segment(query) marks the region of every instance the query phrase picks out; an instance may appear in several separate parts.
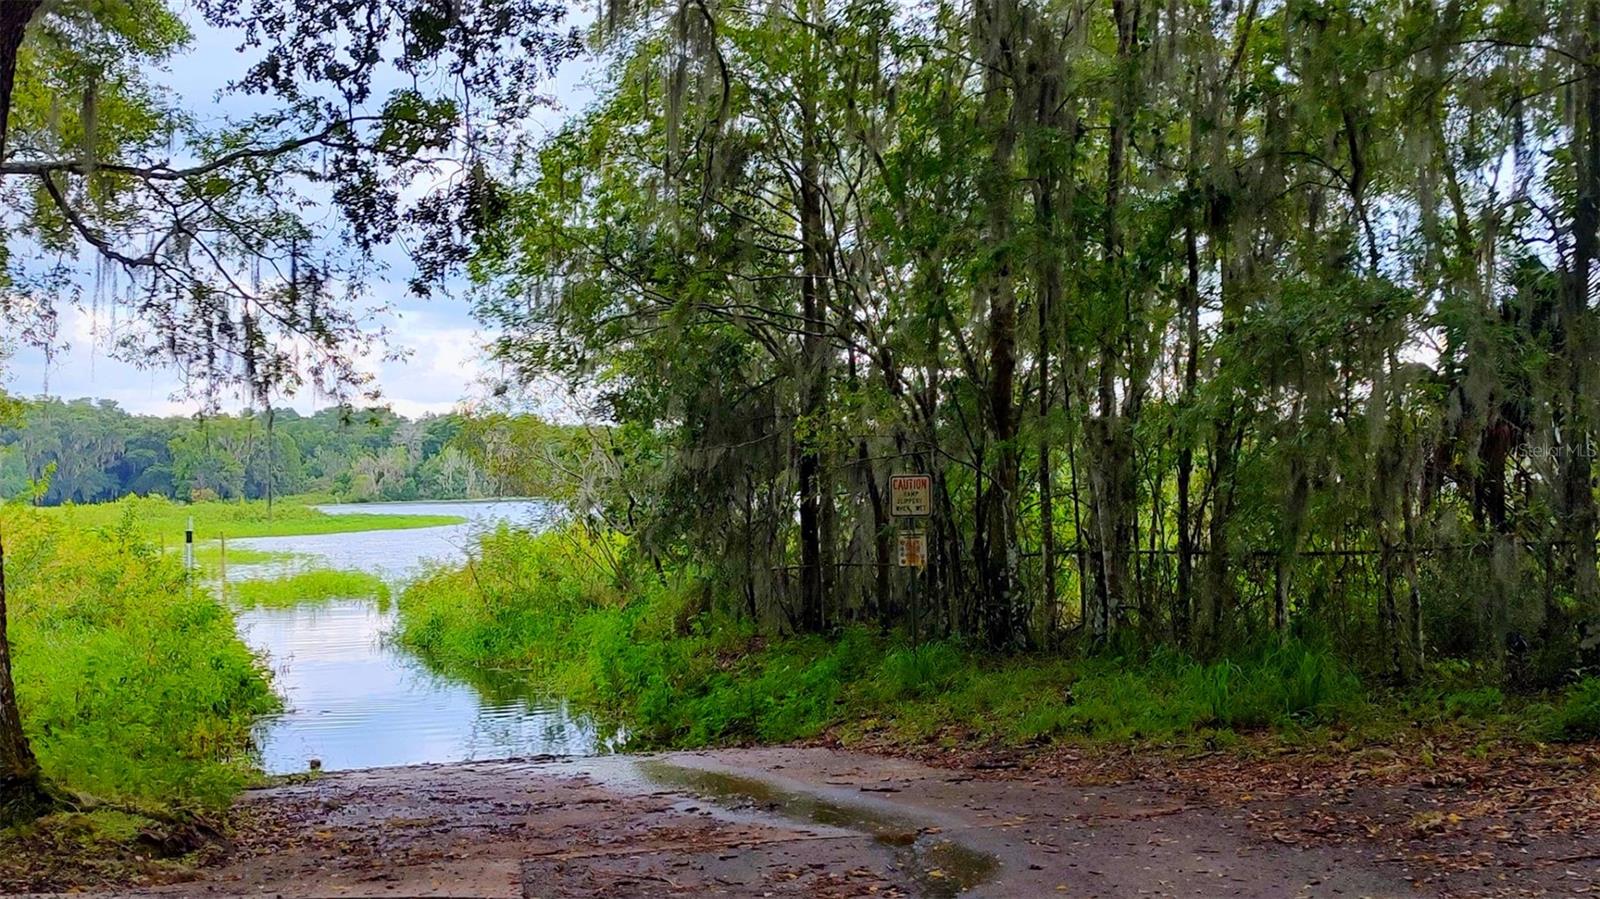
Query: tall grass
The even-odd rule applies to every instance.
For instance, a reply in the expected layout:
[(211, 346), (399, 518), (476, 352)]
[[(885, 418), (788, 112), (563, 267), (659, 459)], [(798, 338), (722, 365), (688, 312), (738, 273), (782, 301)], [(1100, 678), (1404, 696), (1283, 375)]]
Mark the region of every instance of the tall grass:
[(216, 542), (196, 544), (194, 552), (196, 564), (208, 570), (220, 571), (222, 566), (254, 565), (287, 562), (296, 558), (297, 554), (286, 551), (261, 550), (245, 547), (226, 547)]
[(255, 717), (278, 707), (265, 672), (236, 634), (230, 614), (205, 591), (185, 580), (179, 561), (151, 544), (129, 516), (99, 533), (65, 527), (58, 518), (28, 510), (7, 509), (0, 513), (6, 540), (6, 569), (16, 681), (25, 727), (46, 775), (69, 788), (98, 797), (179, 808), (222, 806), (255, 775), (248, 738)]
[(548, 674), (571, 662), (568, 651), (571, 632), (585, 613), (603, 609), (622, 615), (629, 614), (615, 579), (605, 574), (604, 563), (617, 547), (601, 545), (576, 530), (557, 530), (533, 536), (504, 526), (481, 537), (464, 565), (432, 569), (406, 590), (401, 609), (400, 641), (448, 667), (506, 667)]
[(382, 578), (365, 571), (314, 569), (278, 577), (232, 581), (227, 588), (227, 598), (245, 608), (262, 607), (283, 608), (309, 602), (316, 602), (339, 598), (374, 598), (383, 606), (390, 601), (390, 588)]

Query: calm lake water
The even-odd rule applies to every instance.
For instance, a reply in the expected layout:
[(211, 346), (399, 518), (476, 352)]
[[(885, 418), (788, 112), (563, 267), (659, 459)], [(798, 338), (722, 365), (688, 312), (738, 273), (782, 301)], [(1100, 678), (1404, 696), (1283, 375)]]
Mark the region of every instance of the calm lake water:
[[(395, 610), (365, 599), (310, 603), (290, 608), (240, 610), (236, 619), (244, 640), (267, 657), (287, 710), (260, 723), (256, 738), (268, 773), (303, 772), (315, 758), (328, 770), (516, 757), (542, 754), (587, 755), (600, 751), (606, 743), (591, 722), (568, 711), (564, 704), (507, 678), (484, 677), (471, 682), (432, 671), (418, 658), (384, 637), (395, 626)], [(230, 581), (281, 573), (285, 568), (316, 567), (368, 570), (390, 581), (398, 597), (399, 587), (428, 563), (457, 561), (476, 533), (502, 522), (536, 526), (548, 517), (548, 507), (539, 502), (498, 500), (466, 503), (403, 503), (324, 506), (329, 513), (447, 514), (467, 517), (465, 524), (433, 528), (241, 539), (228, 546), (298, 554), (292, 562), (230, 567)]]

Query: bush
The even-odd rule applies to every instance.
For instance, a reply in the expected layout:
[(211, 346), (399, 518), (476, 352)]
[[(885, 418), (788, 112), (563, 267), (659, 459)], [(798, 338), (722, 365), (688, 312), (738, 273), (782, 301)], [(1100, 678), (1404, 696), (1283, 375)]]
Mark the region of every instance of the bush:
[(104, 798), (177, 806), (224, 806), (255, 774), (249, 737), (257, 715), (277, 709), (264, 669), (238, 637), (229, 611), (185, 579), (178, 560), (145, 542), (126, 519), (108, 534), (73, 532), (46, 516), (24, 510), (4, 512), (14, 671), (25, 728), (47, 777), (72, 789)]
[(1205, 711), (1203, 723), (1229, 727), (1251, 728), (1292, 721), (1323, 721), (1337, 716), (1341, 711), (1361, 701), (1360, 681), (1324, 646), (1291, 641), (1269, 651), (1245, 658), (1243, 662), (1226, 660), (1193, 669), (1187, 678), (1196, 704)]
[(1460, 690), (1448, 693), (1443, 697), (1442, 706), (1445, 715), (1450, 718), (1476, 720), (1486, 719), (1500, 713), (1505, 706), (1506, 698), (1503, 692), (1494, 686)]
[(1600, 678), (1590, 677), (1569, 687), (1550, 714), (1545, 729), (1547, 738), (1554, 741), (1571, 742), (1590, 740), (1600, 740)]

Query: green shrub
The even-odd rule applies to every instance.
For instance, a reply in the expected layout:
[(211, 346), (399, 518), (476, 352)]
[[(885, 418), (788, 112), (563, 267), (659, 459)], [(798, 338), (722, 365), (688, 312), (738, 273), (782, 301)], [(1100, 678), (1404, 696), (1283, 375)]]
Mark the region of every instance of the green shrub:
[(838, 725), (872, 721), (912, 739), (927, 740), (945, 731), (1013, 743), (1067, 736), (1094, 739), (1172, 739), (1221, 729), (1332, 721), (1364, 702), (1359, 682), (1321, 642), (1296, 641), (1206, 665), (1170, 650), (1142, 658), (1131, 643), (1120, 653), (1073, 659), (1056, 655), (987, 656), (943, 640), (912, 647), (861, 628), (847, 628), (835, 636), (763, 637), (750, 624), (719, 617), (690, 573), (669, 571), (667, 579), (633, 559), (620, 539), (601, 543), (579, 530), (532, 534), (504, 531), (484, 538), (464, 567), (436, 571), (406, 590), (400, 601), (400, 640), (446, 666), (515, 668), (527, 672), (561, 695), (624, 720), (635, 746), (686, 746), (803, 739)]
[(237, 636), (230, 613), (208, 593), (185, 580), (179, 561), (147, 543), (126, 519), (106, 534), (72, 531), (47, 516), (27, 510), (5, 510), (6, 568), (15, 675), (25, 728), (47, 777), (74, 790), (105, 798), (178, 806), (222, 806), (255, 775), (249, 735), (258, 715), (278, 708), (264, 669)]
[(1600, 739), (1600, 678), (1589, 677), (1569, 687), (1549, 715), (1545, 729), (1547, 738), (1554, 741), (1571, 742)]

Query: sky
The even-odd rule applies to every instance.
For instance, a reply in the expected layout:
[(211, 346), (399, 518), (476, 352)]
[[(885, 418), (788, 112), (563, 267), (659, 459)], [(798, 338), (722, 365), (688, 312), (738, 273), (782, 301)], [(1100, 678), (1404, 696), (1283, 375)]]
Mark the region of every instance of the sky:
[[(368, 305), (390, 308), (382, 323), (391, 331), (389, 349), (404, 355), (398, 359), (368, 357), (358, 364), (375, 375), (382, 403), (407, 416), (447, 412), (463, 401), (483, 394), (483, 382), (499, 373), (482, 348), (494, 336), (471, 316), (467, 302), (459, 293), (419, 301), (404, 288), (412, 267), (401, 250), (391, 247), (381, 254), (390, 266), (383, 279), (370, 284)], [(49, 358), (36, 346), (13, 346), (0, 385), (12, 395), (110, 399), (130, 412), (163, 415), (197, 413), (200, 404), (182, 398), (179, 373), (163, 367), (147, 368), (109, 357), (107, 347), (105, 310), (61, 309), (60, 342)], [(237, 40), (228, 33), (207, 27), (188, 15), (196, 36), (189, 50), (152, 79), (173, 90), (181, 104), (202, 118), (220, 121), (248, 110), (244, 99), (217, 96), (217, 88), (242, 71), (247, 59), (236, 52)], [(545, 89), (555, 104), (536, 113), (533, 133), (554, 129), (594, 100), (593, 82), (600, 67), (586, 57), (566, 63)], [(282, 403), (307, 413), (332, 403), (305, 390)], [(569, 14), (569, 24), (581, 25), (593, 15), (576, 5)], [(94, 262), (86, 252), (82, 263), (91, 271)]]

